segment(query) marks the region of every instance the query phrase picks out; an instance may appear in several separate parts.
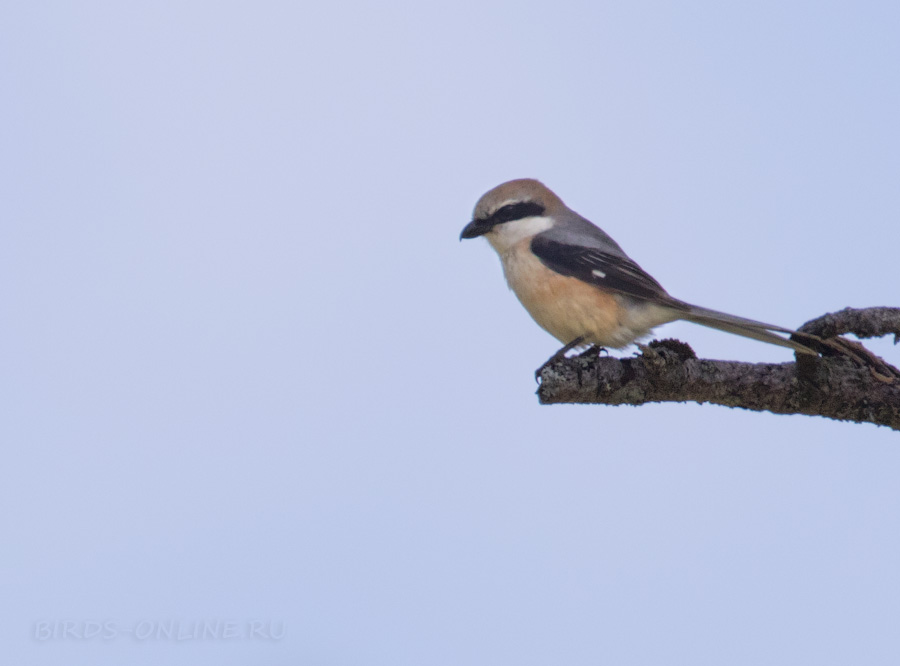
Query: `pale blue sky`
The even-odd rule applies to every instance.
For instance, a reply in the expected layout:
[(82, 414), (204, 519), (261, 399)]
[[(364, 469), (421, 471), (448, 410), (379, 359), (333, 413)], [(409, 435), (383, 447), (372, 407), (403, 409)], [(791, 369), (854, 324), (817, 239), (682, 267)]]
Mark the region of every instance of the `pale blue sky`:
[[(694, 405), (539, 407), (532, 373), (559, 345), (531, 321), (503, 284), (498, 260), (485, 243), (456, 241), (480, 194), (510, 177), (538, 177), (609, 233), (674, 295), (699, 304), (789, 326), (846, 306), (899, 305), (897, 251), (900, 234), (900, 8), (895, 2), (357, 3), (111, 2), (6, 2), (0, 9), (0, 234), (2, 513), (0, 636), (7, 662), (16, 664), (589, 665), (897, 664), (900, 657), (900, 438), (887, 429)], [(788, 362), (789, 351), (678, 323), (656, 333), (683, 338), (706, 357)], [(171, 623), (217, 622), (270, 622), (281, 638), (144, 639), (134, 633)], [(107, 622), (112, 638), (41, 637), (47, 622)], [(873, 347), (900, 362), (897, 349), (884, 342)]]

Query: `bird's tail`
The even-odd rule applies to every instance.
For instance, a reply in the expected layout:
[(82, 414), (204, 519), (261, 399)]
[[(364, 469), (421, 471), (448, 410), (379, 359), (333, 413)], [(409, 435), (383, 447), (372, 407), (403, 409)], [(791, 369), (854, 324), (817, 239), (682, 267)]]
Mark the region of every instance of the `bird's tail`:
[(681, 318), (701, 325), (764, 342), (789, 348), (801, 353), (818, 356), (817, 352), (810, 347), (778, 334), (794, 335), (811, 340), (817, 340), (816, 336), (808, 335), (789, 329), (760, 322), (689, 304), (684, 303), (685, 311)]

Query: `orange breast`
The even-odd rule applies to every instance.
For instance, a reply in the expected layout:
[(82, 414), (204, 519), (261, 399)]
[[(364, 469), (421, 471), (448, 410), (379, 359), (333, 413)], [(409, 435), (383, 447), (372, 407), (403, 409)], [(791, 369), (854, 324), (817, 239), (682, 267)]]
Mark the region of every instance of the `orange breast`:
[(525, 239), (502, 256), (505, 275), (510, 287), (537, 323), (563, 343), (567, 343), (582, 335), (588, 342), (611, 347), (620, 347), (628, 344), (637, 336), (623, 320), (628, 318), (620, 297), (583, 282), (575, 278), (561, 275), (547, 268), (530, 250), (530, 239)]

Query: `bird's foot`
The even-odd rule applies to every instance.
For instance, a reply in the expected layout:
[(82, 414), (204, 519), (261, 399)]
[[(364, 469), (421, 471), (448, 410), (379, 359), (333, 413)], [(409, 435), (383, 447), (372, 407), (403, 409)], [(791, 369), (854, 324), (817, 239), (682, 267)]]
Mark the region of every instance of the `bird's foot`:
[(559, 350), (535, 371), (535, 378), (536, 382), (540, 380), (541, 374), (547, 367), (554, 364), (565, 357), (568, 352), (584, 343), (584, 336), (579, 336), (564, 346)]

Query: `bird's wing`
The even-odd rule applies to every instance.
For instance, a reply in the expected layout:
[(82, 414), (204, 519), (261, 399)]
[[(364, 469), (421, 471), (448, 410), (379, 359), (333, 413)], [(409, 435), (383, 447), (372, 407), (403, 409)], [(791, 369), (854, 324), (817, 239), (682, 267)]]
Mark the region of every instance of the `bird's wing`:
[(546, 266), (556, 272), (611, 291), (670, 307), (680, 312), (679, 318), (742, 336), (790, 348), (803, 353), (818, 355), (810, 346), (781, 336), (776, 333), (792, 335), (806, 341), (821, 341), (815, 336), (693, 305), (671, 297), (658, 282), (631, 260), (618, 245), (601, 230), (585, 220), (580, 219), (566, 228), (554, 227), (535, 236), (531, 243), (531, 250)]
[(599, 238), (583, 239), (591, 242), (582, 242), (578, 237), (582, 234), (559, 233), (557, 228), (535, 235), (531, 243), (531, 250), (547, 267), (560, 274), (576, 278), (592, 285), (630, 296), (673, 305), (679, 302), (671, 297), (656, 280), (630, 259), (616, 245), (605, 248)]

